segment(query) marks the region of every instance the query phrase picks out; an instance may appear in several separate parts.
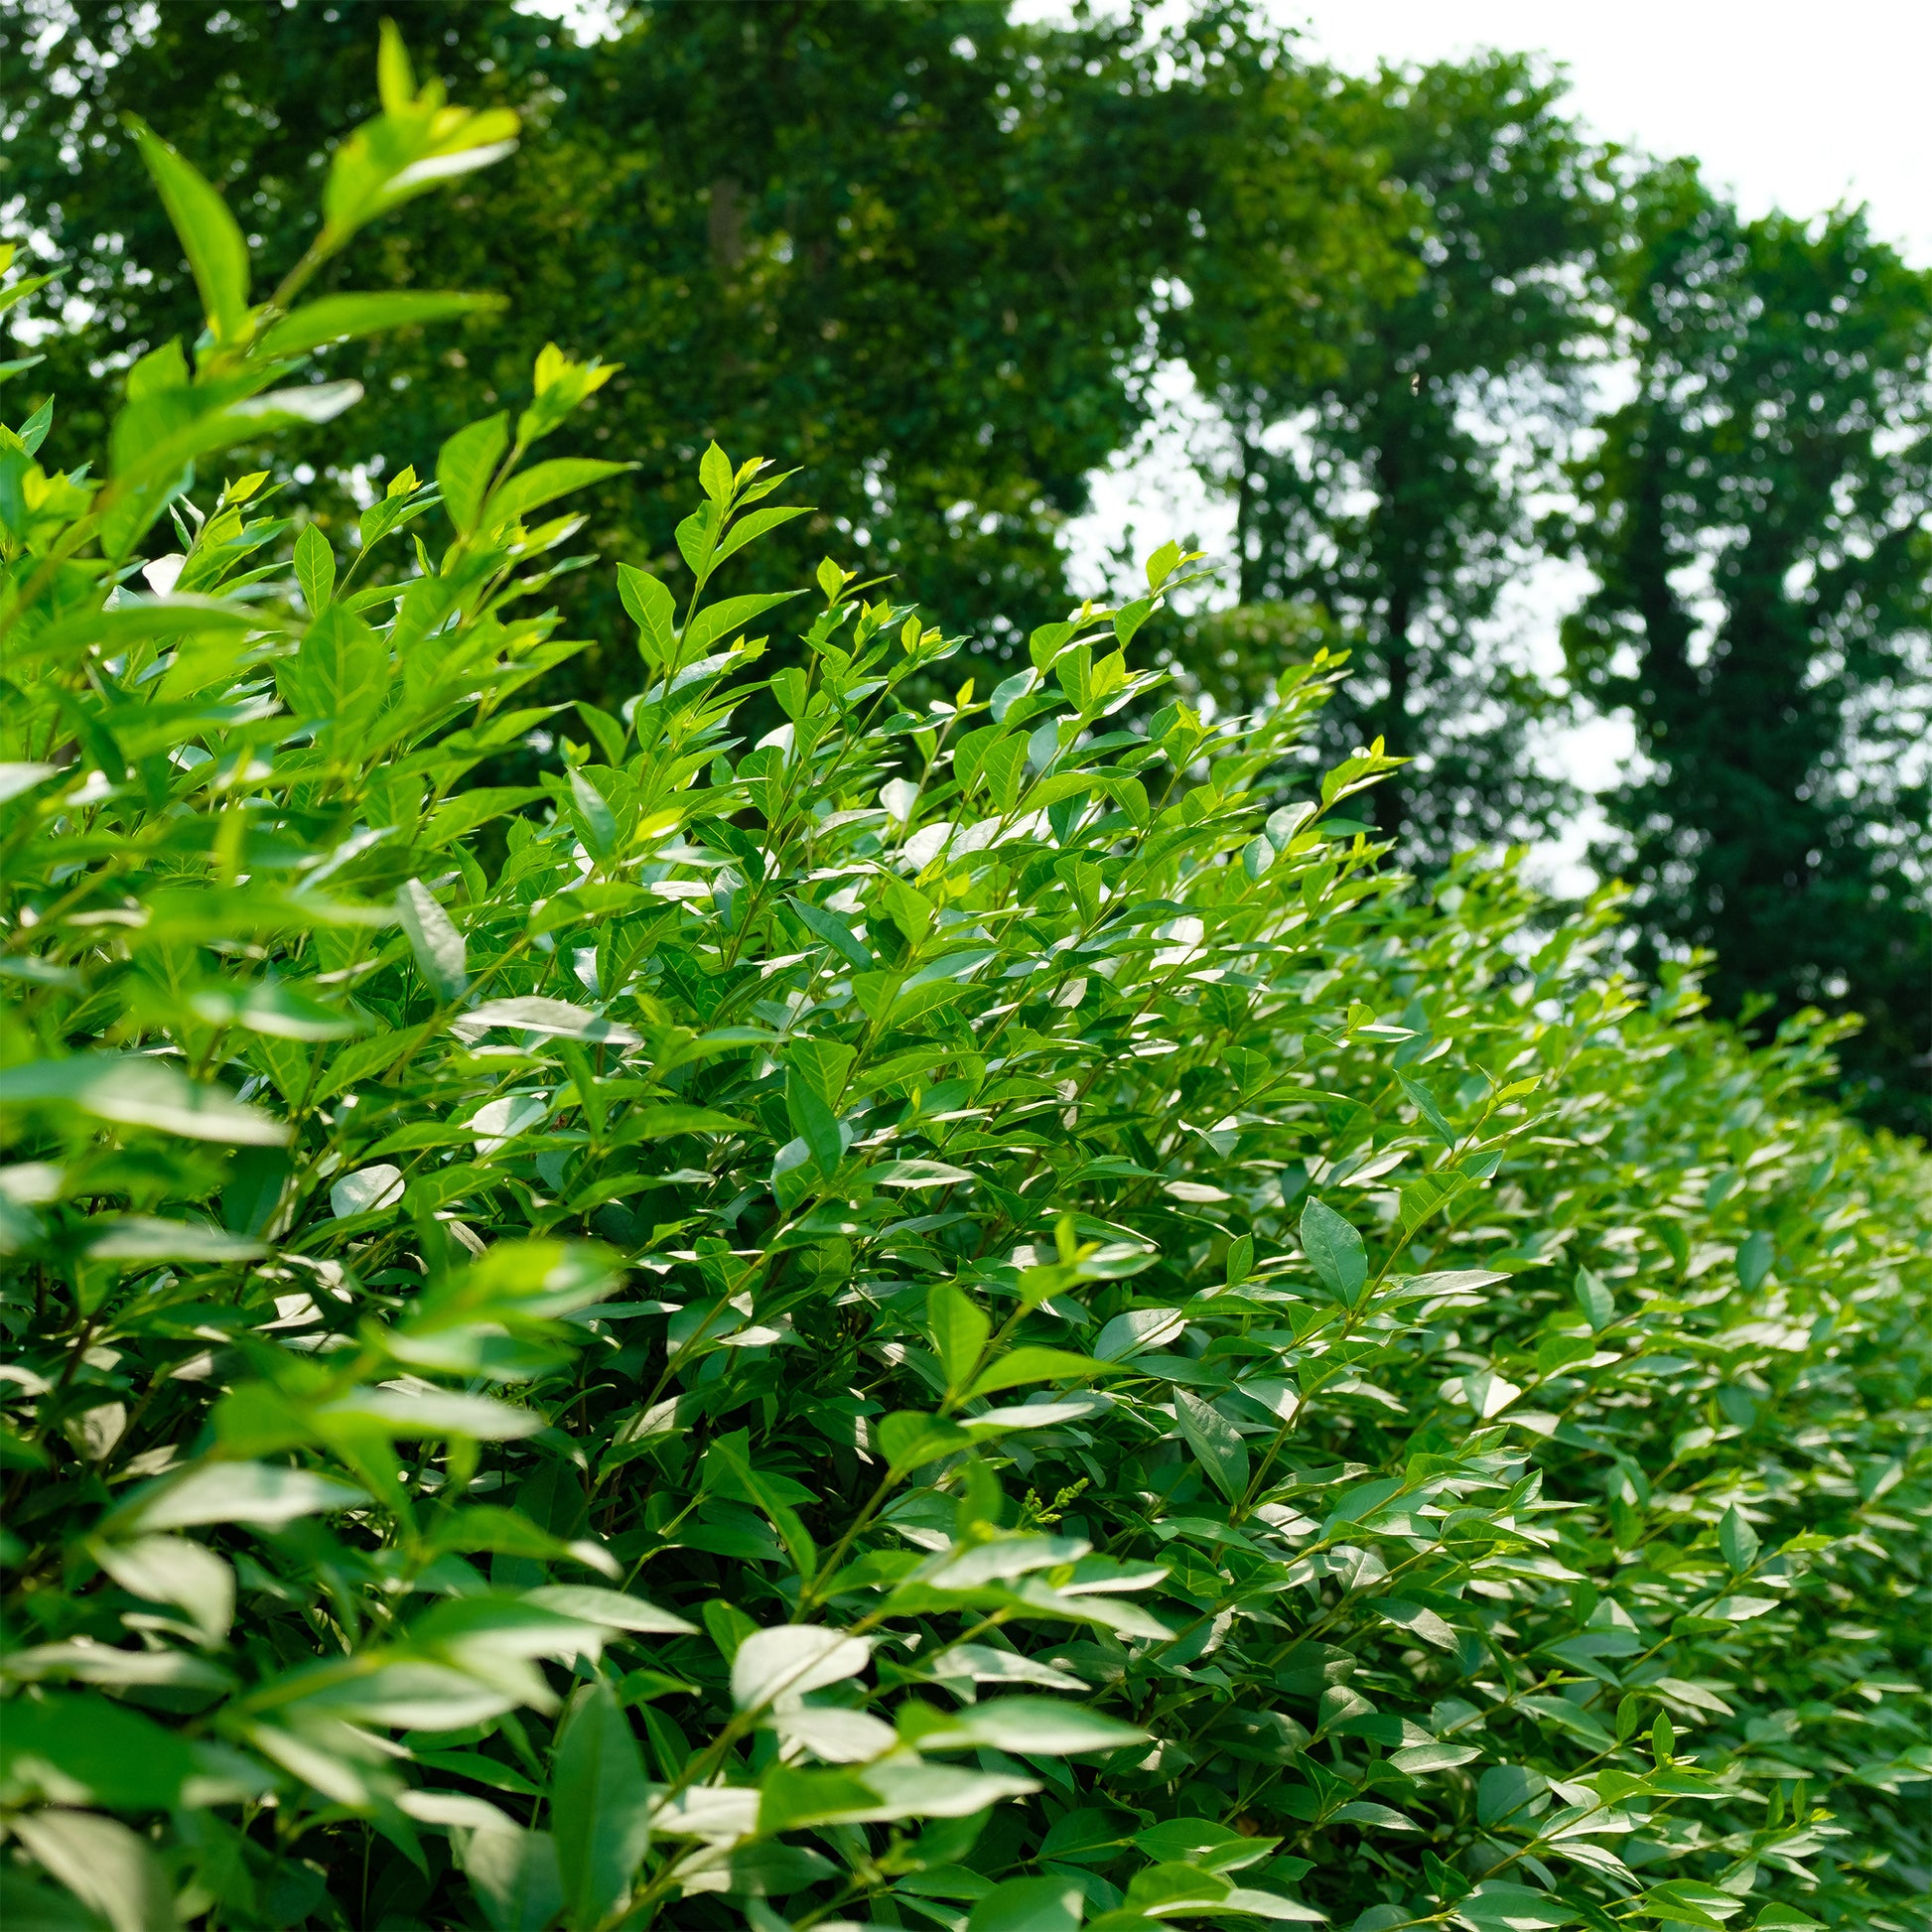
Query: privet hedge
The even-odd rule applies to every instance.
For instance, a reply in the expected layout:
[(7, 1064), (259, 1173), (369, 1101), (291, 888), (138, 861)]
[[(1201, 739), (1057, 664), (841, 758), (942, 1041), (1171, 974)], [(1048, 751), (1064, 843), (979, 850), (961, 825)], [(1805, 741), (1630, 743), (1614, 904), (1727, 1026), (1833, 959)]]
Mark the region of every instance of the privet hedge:
[[(641, 660), (624, 716), (517, 702), (571, 651), (542, 609), (577, 522), (551, 508), (610, 465), (530, 457), (607, 372), (547, 351), (527, 405), (466, 428), (369, 505), (350, 555), (277, 514), (264, 474), (216, 483), (222, 454), (352, 399), (294, 372), (304, 352), (343, 335), (455, 314), (460, 297), (297, 293), (362, 221), (489, 156), (509, 131), (418, 91), (391, 37), (380, 117), (338, 154), (315, 246), (264, 305), (221, 201), (153, 136), (143, 146), (207, 299), (207, 335), (133, 367), (105, 479), (44, 465), (48, 409), (0, 436), (5, 730), (4, 1125), (6, 1573), (2, 1913), (19, 1928), (930, 1926), (1012, 1932), (1276, 1920), (1377, 1929), (1921, 1924), (1927, 1889), (1927, 1164), (1805, 1101), (1830, 1040), (1802, 1030), (1756, 1051), (1701, 1020), (1690, 973), (1646, 994), (1604, 967), (1614, 896), (1556, 925), (1514, 873), (1471, 864), (1422, 897), (1345, 819), (1378, 755), (1315, 774), (1297, 749), (1339, 664), (1294, 666), (1262, 714), (1207, 723), (1135, 667), (1137, 642), (1194, 560), (1157, 554), (1143, 595), (1035, 632), (1027, 671), (932, 702), (955, 641), (828, 561), (814, 594), (753, 592), (739, 550), (793, 514), (762, 466), (707, 455), (674, 582), (618, 566)], [(477, 767), (533, 733), (555, 753), (539, 787), (472, 784)], [(748, 745), (752, 699), (784, 724)]]

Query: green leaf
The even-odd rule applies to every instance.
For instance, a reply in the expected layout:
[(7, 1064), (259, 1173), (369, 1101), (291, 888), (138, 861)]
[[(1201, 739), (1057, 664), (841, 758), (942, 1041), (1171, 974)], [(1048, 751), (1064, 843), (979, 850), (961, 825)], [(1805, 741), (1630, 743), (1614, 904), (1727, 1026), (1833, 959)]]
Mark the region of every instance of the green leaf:
[(1088, 1379), (1094, 1375), (1109, 1372), (1114, 1366), (1070, 1351), (1031, 1345), (1011, 1349), (986, 1366), (967, 1392), (969, 1400), (1032, 1382), (1047, 1381), (1057, 1384)]
[(239, 1102), (220, 1088), (198, 1085), (164, 1061), (131, 1055), (87, 1051), (63, 1059), (30, 1062), (0, 1071), (0, 1106), (33, 1106), (54, 1111), (68, 1106), (99, 1120), (233, 1146), (276, 1146), (288, 1141), (289, 1130), (255, 1108)]
[(319, 617), (332, 603), (337, 571), (333, 550), (318, 528), (311, 523), (303, 529), (295, 544), (294, 561), (297, 578), (311, 614)]
[(1614, 1301), (1606, 1285), (1588, 1269), (1580, 1269), (1575, 1279), (1574, 1292), (1577, 1303), (1593, 1332), (1599, 1332), (1616, 1319)]
[(303, 1515), (345, 1508), (365, 1499), (361, 1489), (307, 1469), (281, 1467), (257, 1461), (211, 1462), (146, 1486), (118, 1507), (103, 1523), (104, 1532), (115, 1536), (146, 1535), (169, 1529), (235, 1522), (273, 1528)]
[(757, 1631), (741, 1643), (732, 1661), (731, 1691), (734, 1704), (742, 1711), (759, 1711), (778, 1697), (796, 1697), (852, 1677), (865, 1668), (871, 1653), (870, 1640), (818, 1625), (790, 1624)]
[(1304, 1208), (1300, 1223), (1301, 1239), (1310, 1264), (1324, 1287), (1340, 1301), (1352, 1304), (1367, 1280), (1367, 1258), (1362, 1239), (1353, 1227), (1317, 1198), (1311, 1197)]
[(971, 1172), (938, 1161), (908, 1159), (885, 1163), (869, 1171), (867, 1178), (877, 1185), (907, 1189), (919, 1189), (953, 1185), (974, 1180)]
[(483, 1003), (460, 1016), (452, 1025), (465, 1033), (480, 1034), (501, 1028), (548, 1037), (575, 1038), (595, 1043), (629, 1045), (639, 1044), (639, 1036), (633, 1029), (602, 1017), (572, 1003), (538, 996), (526, 996)]
[(271, 1037), (313, 1042), (350, 1037), (365, 1029), (360, 1021), (340, 1014), (285, 981), (270, 981), (242, 987), (200, 989), (187, 1002), (194, 1015), (213, 1027), (239, 1028)]
[(458, 431), (444, 443), (438, 457), (436, 475), (444, 505), (459, 535), (467, 536), (477, 528), (485, 493), (508, 445), (507, 413), (500, 412)]
[(921, 1750), (973, 1748), (989, 1748), (1044, 1755), (1059, 1755), (1096, 1750), (1112, 1750), (1150, 1741), (1146, 1731), (1075, 1704), (1035, 1697), (1009, 1697), (976, 1703), (931, 1727), (920, 1724), (909, 1739)]
[(1552, 1894), (1508, 1881), (1488, 1880), (1458, 1902), (1454, 1916), (1477, 1932), (1540, 1932), (1541, 1928), (1558, 1927), (1576, 1922), (1580, 1914)]
[(799, 516), (811, 513), (811, 505), (769, 506), (739, 517), (714, 550), (712, 558), (713, 567), (770, 531)]
[(575, 1932), (594, 1932), (624, 1897), (649, 1842), (649, 1789), (627, 1718), (609, 1686), (601, 1680), (581, 1686), (570, 1698), (557, 1740), (551, 1794), (551, 1814), (566, 1919)]
[(506, 304), (501, 295), (403, 291), (349, 292), (324, 297), (300, 308), (273, 325), (261, 338), (260, 350), (271, 357), (298, 354), (327, 344), (401, 328), (499, 312)]
[(268, 1251), (262, 1244), (199, 1222), (175, 1222), (147, 1216), (113, 1216), (96, 1219), (84, 1251), (93, 1259), (143, 1263), (162, 1260), (212, 1262), (232, 1262), (259, 1258)]
[(135, 116), (124, 113), (123, 122), (133, 134), (183, 247), (200, 292), (207, 322), (216, 342), (227, 346), (241, 344), (248, 329), (249, 261), (245, 237), (216, 191), (185, 160)]
[(640, 630), (640, 646), (648, 666), (659, 668), (670, 665), (677, 656), (675, 602), (668, 588), (648, 572), (621, 563), (618, 567), (621, 602)]
[(90, 1551), (103, 1570), (124, 1588), (151, 1601), (176, 1605), (200, 1628), (207, 1643), (218, 1644), (226, 1635), (232, 1621), (235, 1598), (235, 1575), (228, 1564), (199, 1543), (180, 1537), (143, 1536), (126, 1543), (98, 1543)]
[(580, 768), (572, 767), (569, 774), (570, 789), (587, 849), (598, 859), (610, 859), (618, 849), (619, 831), (617, 821), (603, 795)]
[(555, 1841), (551, 1834), (509, 1826), (475, 1830), (462, 1848), (462, 1866), (480, 1895), (492, 1932), (545, 1932), (566, 1903)]
[[(124, 1705), (93, 1694), (46, 1691), (37, 1699), (19, 1698), (9, 1705), (6, 1725), (0, 1729), (0, 1779), (14, 1804), (32, 1796), (118, 1810), (143, 1812), (172, 1808), (181, 1801), (183, 1785), (201, 1770), (189, 1741)], [(174, 1597), (124, 1584), (152, 1601), (175, 1601)]]
[(1725, 1560), (1734, 1575), (1749, 1571), (1755, 1563), (1759, 1552), (1759, 1538), (1735, 1504), (1727, 1507), (1720, 1523), (1720, 1545)]
[(975, 1439), (962, 1428), (938, 1418), (904, 1411), (885, 1417), (875, 1430), (880, 1449), (895, 1474), (904, 1474), (929, 1462), (971, 1448)]
[(1745, 1899), (1716, 1887), (1682, 1879), (1672, 1879), (1649, 1888), (1638, 1902), (1640, 1910), (1647, 1916), (1671, 1922), (1709, 1928), (1714, 1932), (1721, 1932), (1726, 1920), (1745, 1908)]
[(1527, 1808), (1548, 1792), (1548, 1782), (1538, 1771), (1519, 1765), (1497, 1765), (1484, 1772), (1477, 1785), (1477, 1813), (1479, 1822), (1485, 1825), (1507, 1822), (1519, 1827), (1527, 1823)]
[(991, 1331), (991, 1320), (965, 1294), (951, 1284), (940, 1284), (931, 1291), (927, 1305), (927, 1320), (950, 1390), (963, 1387), (974, 1371)]
[(1231, 1423), (1218, 1410), (1176, 1387), (1173, 1392), (1176, 1421), (1183, 1437), (1214, 1485), (1232, 1502), (1244, 1497), (1249, 1483), (1249, 1458), (1245, 1445)]
[(32, 1857), (82, 1901), (104, 1917), (115, 1932), (172, 1932), (177, 1923), (172, 1890), (163, 1868), (143, 1840), (118, 1821), (88, 1813), (64, 1809), (49, 1809), (17, 1816), (11, 1828)]
[(712, 500), (722, 505), (730, 501), (733, 491), (733, 471), (729, 460), (714, 441), (707, 445), (700, 462), (699, 473), (701, 485)]
[(966, 1920), (966, 1932), (1077, 1932), (1084, 1918), (1085, 1900), (1081, 1886), (1070, 1878), (1054, 1876), (1007, 1880), (978, 1900)]
[(419, 880), (409, 880), (396, 890), (397, 914), (424, 980), (445, 1004), (460, 1000), (468, 990), (467, 951), (465, 939), (439, 901)]
[(1766, 1231), (1759, 1229), (1752, 1232), (1739, 1247), (1736, 1254), (1736, 1267), (1740, 1283), (1747, 1293), (1755, 1293), (1769, 1273), (1776, 1259), (1774, 1244)]
[(319, 615), (305, 634), (294, 660), (282, 659), (276, 666), (276, 681), (292, 711), (305, 720), (325, 720), (337, 726), (343, 742), (374, 716), (386, 694), (388, 667), (386, 648), (371, 627), (344, 604), (332, 604)]
[(587, 1621), (626, 1630), (659, 1634), (694, 1634), (696, 1626), (676, 1614), (621, 1590), (585, 1586), (548, 1586), (526, 1592), (523, 1600)]
[(685, 627), (679, 650), (680, 662), (687, 663), (702, 655), (715, 643), (732, 635), (761, 614), (801, 593), (788, 592), (753, 594), (725, 599), (700, 611)]
[(1435, 1095), (1424, 1081), (1399, 1073), (1398, 1078), (1404, 1092), (1430, 1127), (1447, 1147), (1454, 1147), (1458, 1138), (1456, 1132), (1445, 1115)]
[(858, 939), (851, 926), (840, 916), (793, 895), (788, 901), (803, 923), (816, 935), (830, 944), (852, 964), (862, 970), (871, 971), (875, 965), (874, 957)]
[(822, 1175), (830, 1175), (837, 1171), (844, 1156), (845, 1143), (837, 1116), (808, 1074), (795, 1065), (786, 1072), (785, 1103), (789, 1122)]
[(521, 520), (528, 512), (561, 496), (637, 467), (629, 463), (583, 459), (555, 459), (538, 464), (510, 478), (497, 488), (486, 504), (491, 518), (496, 521)]

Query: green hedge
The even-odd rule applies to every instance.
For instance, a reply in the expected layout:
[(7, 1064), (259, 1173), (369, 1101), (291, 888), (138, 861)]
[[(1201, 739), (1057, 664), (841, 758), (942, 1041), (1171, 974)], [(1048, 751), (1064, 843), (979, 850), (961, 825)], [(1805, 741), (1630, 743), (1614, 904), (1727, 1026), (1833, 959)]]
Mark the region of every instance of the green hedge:
[[(506, 131), (418, 92), (391, 39), (381, 119), (337, 157), (318, 245), (259, 308), (242, 239), (211, 191), (155, 139), (145, 149), (207, 301), (208, 335), (134, 367), (105, 480), (46, 468), (47, 411), (0, 437), (5, 693), (3, 1235), (7, 1498), (0, 1913), (24, 1927), (937, 1925), (1003, 1932), (1325, 1920), (1340, 1928), (1921, 1924), (1927, 1898), (1928, 1164), (1805, 1100), (1831, 1043), (1816, 1026), (1755, 1050), (1701, 1019), (1691, 973), (1646, 996), (1608, 967), (1615, 895), (1557, 925), (1513, 870), (1471, 864), (1422, 896), (1346, 816), (1378, 754), (1318, 775), (1298, 748), (1341, 666), (1317, 653), (1254, 717), (1202, 720), (1134, 666), (1136, 638), (1194, 565), (1170, 545), (1133, 601), (1035, 633), (1029, 672), (934, 703), (954, 641), (827, 562), (814, 600), (747, 591), (734, 552), (790, 514), (761, 467), (707, 455), (675, 585), (618, 567), (642, 661), (627, 715), (518, 705), (518, 690), (571, 654), (542, 608), (576, 525), (558, 502), (611, 466), (530, 456), (605, 373), (546, 352), (528, 406), (468, 427), (368, 507), (351, 557), (276, 517), (264, 475), (208, 486), (221, 454), (351, 399), (290, 373), (312, 343), (455, 313), (460, 297), (295, 297), (361, 220), (488, 155)], [(495, 751), (541, 730), (561, 757), (539, 789), (468, 784)], [(734, 730), (754, 693), (782, 726), (752, 746)]]

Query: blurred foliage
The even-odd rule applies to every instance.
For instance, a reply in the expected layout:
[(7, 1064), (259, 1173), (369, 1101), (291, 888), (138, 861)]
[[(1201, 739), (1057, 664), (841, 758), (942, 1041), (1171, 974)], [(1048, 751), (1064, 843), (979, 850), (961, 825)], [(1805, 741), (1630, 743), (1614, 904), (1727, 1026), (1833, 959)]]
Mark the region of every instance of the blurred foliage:
[(1567, 628), (1569, 655), (1583, 686), (1605, 707), (1628, 708), (1645, 764), (1606, 799), (1617, 835), (1599, 859), (1631, 880), (1650, 943), (1715, 947), (1714, 994), (1729, 1011), (1762, 994), (1778, 1019), (1809, 1005), (1863, 1013), (1865, 1031), (1844, 1048), (1853, 1101), (1900, 1130), (1932, 1134), (1932, 274), (1908, 268), (1852, 210), (1809, 224), (1776, 214), (1746, 223), (1686, 168), (1650, 178), (1621, 281), (1636, 340), (1637, 392), (1605, 420), (1602, 448), (1576, 468), (1585, 509), (1575, 540), (1601, 585)]
[[(825, 549), (939, 614), (984, 688), (1066, 604), (1061, 537), (1093, 475), (1157, 421), (1163, 363), (1183, 360), (1226, 430), (1187, 454), (1237, 507), (1236, 613), (1191, 617), (1163, 646), (1187, 685), (1227, 711), (1261, 703), (1311, 639), (1348, 652), (1351, 675), (1312, 729), (1320, 760), (1375, 743), (1412, 761), (1367, 806), (1406, 864), (1430, 874), (1472, 845), (1548, 835), (1583, 802), (1551, 756), (1552, 735), (1592, 702), (1633, 716), (1642, 758), (1609, 805), (1620, 836), (1598, 856), (1636, 881), (1641, 964), (1715, 944), (1719, 1007), (1867, 1012), (1846, 1094), (1895, 1126), (1927, 1129), (1925, 790), (1924, 447), (1927, 285), (1845, 215), (1815, 232), (1783, 218), (1746, 225), (1683, 168), (1649, 172), (1581, 131), (1549, 71), (1513, 55), (1355, 78), (1312, 66), (1264, 10), (1233, 0), (1017, 25), (1003, 0), (637, 0), (595, 42), (501, 0), (440, 0), (429, 55), (468, 97), (522, 113), (522, 144), (481, 189), (400, 210), (369, 241), (386, 287), (469, 289), (509, 299), (500, 315), (342, 342), (320, 363), (369, 391), (351, 432), (299, 430), (257, 453), (325, 535), (342, 542), (402, 462), (422, 467), (454, 426), (512, 398), (545, 343), (595, 349), (616, 372), (568, 437), (578, 452), (635, 466), (578, 498), (601, 550), (671, 564), (683, 477), (710, 437), (798, 469), (807, 515), (770, 536), (772, 569), (800, 578)], [(232, 198), (261, 246), (292, 260), (313, 234), (312, 186), (333, 144), (369, 111), (367, 7), (27, 0), (0, 22), (0, 204), (48, 270), (66, 323), (30, 381), (68, 396), (69, 448), (99, 457), (113, 376), (156, 343), (199, 326), (178, 243), (122, 157), (130, 112), (149, 112)], [(611, 582), (583, 571), (550, 592), (583, 651), (540, 695), (619, 705), (627, 688)], [(1510, 590), (1562, 550), (1586, 559), (1601, 587), (1571, 626), (1568, 682), (1528, 662)], [(498, 748), (488, 775), (527, 782), (555, 753), (542, 738)], [(1685, 569), (1726, 610), (1705, 656)], [(1635, 356), (1639, 399), (1596, 423), (1622, 360)], [(753, 738), (781, 718), (759, 696), (745, 714)], [(1548, 515), (1573, 486), (1586, 498), (1581, 522)]]
[[(1574, 788), (1537, 771), (1533, 732), (1564, 714), (1559, 697), (1521, 667), (1491, 626), (1500, 594), (1533, 553), (1532, 506), (1551, 485), (1565, 430), (1580, 421), (1602, 337), (1601, 260), (1615, 240), (1620, 206), (1608, 161), (1560, 109), (1562, 86), (1521, 57), (1499, 57), (1365, 79), (1304, 78), (1302, 113), (1383, 160), (1407, 219), (1393, 246), (1400, 269), (1355, 289), (1330, 272), (1319, 285), (1342, 293), (1285, 329), (1286, 302), (1241, 274), (1251, 256), (1212, 227), (1201, 250), (1213, 266), (1188, 282), (1196, 298), (1164, 324), (1234, 433), (1227, 486), (1236, 498), (1240, 603), (1295, 602), (1322, 610), (1348, 633), (1356, 672), (1321, 727), (1332, 755), (1375, 738), (1416, 764), (1378, 792), (1379, 825), (1412, 856), (1434, 866), (1473, 844), (1549, 830), (1581, 802)], [(1266, 686), (1266, 649), (1250, 673), (1251, 690)]]

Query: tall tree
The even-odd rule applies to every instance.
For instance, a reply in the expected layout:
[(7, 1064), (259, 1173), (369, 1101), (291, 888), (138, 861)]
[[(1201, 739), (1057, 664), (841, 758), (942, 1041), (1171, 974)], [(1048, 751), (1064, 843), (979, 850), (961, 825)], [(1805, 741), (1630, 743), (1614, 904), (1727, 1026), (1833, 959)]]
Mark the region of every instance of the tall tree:
[(1863, 1012), (1866, 1029), (1842, 1050), (1851, 1089), (1875, 1118), (1922, 1133), (1932, 1131), (1932, 922), (1928, 922), (1928, 700), (1932, 700), (1932, 279), (1873, 238), (1860, 209), (1805, 223), (1778, 213), (1746, 222), (1682, 163), (1649, 178), (1623, 282), (1638, 376), (1633, 396), (1605, 422), (1602, 449), (1579, 474), (1587, 509), (1578, 540), (1601, 585), (1567, 632), (1570, 658), (1600, 703), (1629, 709), (1643, 761), (1607, 800), (1618, 837), (1604, 857), (1634, 882), (1653, 947), (1715, 946), (1714, 997), (1729, 1012), (1767, 995), (1775, 1018), (1806, 1005)]
[(1377, 736), (1414, 765), (1376, 794), (1382, 829), (1432, 863), (1470, 843), (1545, 828), (1576, 796), (1532, 769), (1533, 728), (1558, 702), (1540, 681), (1516, 667), (1488, 630), (1502, 589), (1532, 551), (1532, 510), (1565, 431), (1581, 417), (1601, 316), (1592, 296), (1618, 214), (1608, 163), (1562, 110), (1562, 84), (1524, 58), (1499, 56), (1361, 80), (1296, 74), (1288, 82), (1339, 146), (1377, 154), (1406, 214), (1396, 245), (1403, 267), (1335, 286), (1341, 300), (1297, 312), (1265, 289), (1272, 258), (1253, 244), (1270, 211), (1233, 171), (1185, 273), (1188, 299), (1167, 317), (1168, 333), (1231, 427), (1234, 459), (1222, 481), (1237, 498), (1241, 618), (1221, 626), (1237, 663), (1251, 663), (1277, 628), (1292, 638), (1312, 607), (1339, 624), (1356, 654), (1357, 672), (1327, 722), (1344, 745)]

